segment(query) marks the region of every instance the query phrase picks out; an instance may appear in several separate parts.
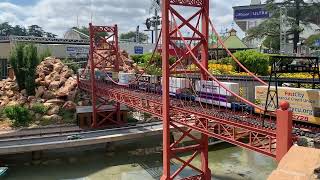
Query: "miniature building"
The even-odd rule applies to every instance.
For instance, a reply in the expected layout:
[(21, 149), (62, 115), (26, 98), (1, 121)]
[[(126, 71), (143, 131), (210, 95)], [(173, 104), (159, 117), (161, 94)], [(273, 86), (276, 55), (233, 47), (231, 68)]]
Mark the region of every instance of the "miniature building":
[[(251, 49), (237, 36), (237, 32), (236, 30), (232, 28), (232, 29), (228, 31), (228, 35), (227, 36), (222, 38), (222, 40), (224, 44), (232, 53), (238, 51), (238, 50), (242, 50)], [(222, 45), (218, 43), (219, 44), (213, 44), (211, 48), (209, 49), (209, 53), (210, 59), (219, 59), (225, 57), (227, 57), (227, 54)]]
[[(85, 129), (90, 127), (92, 122), (92, 106), (78, 106), (76, 107), (77, 121), (79, 127)], [(114, 113), (111, 117), (112, 119), (116, 119), (116, 114), (114, 112), (114, 106), (110, 105), (105, 105), (100, 108), (101, 109), (100, 112), (104, 113), (104, 114), (106, 117), (110, 115), (112, 113)], [(123, 122), (127, 122), (127, 115), (128, 109), (126, 106), (122, 105), (121, 104), (120, 111), (121, 121)], [(105, 124), (103, 125), (107, 126), (110, 124)]]

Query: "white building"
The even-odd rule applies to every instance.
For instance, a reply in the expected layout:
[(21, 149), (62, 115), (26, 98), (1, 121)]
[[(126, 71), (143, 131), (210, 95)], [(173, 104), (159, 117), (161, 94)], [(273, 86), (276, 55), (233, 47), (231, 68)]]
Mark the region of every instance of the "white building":
[[(239, 6), (235, 6), (233, 7), (234, 13), (234, 19), (235, 23), (239, 26), (242, 31), (246, 33), (248, 30), (259, 25), (262, 22), (267, 19), (271, 17), (271, 15), (266, 9), (266, 5), (261, 3), (261, 0), (251, 0), (251, 4), (249, 5)], [(305, 39), (316, 32), (317, 29), (320, 29), (320, 16), (312, 18), (314, 19), (314, 23), (309, 25), (311, 26), (304, 27), (304, 31), (301, 34), (301, 38)], [(262, 43), (263, 39), (256, 39), (246, 42), (246, 44), (251, 48), (255, 48), (259, 47)]]

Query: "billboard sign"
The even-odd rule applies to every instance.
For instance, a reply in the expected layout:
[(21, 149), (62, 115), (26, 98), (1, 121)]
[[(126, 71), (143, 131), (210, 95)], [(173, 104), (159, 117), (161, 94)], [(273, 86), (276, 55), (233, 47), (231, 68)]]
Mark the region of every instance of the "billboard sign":
[[(279, 102), (283, 101), (287, 101), (290, 105), (290, 109), (293, 111), (295, 120), (318, 124), (320, 123), (320, 103), (319, 99), (320, 95), (320, 90), (314, 89), (291, 88), (287, 87), (278, 87), (278, 92)], [(256, 86), (255, 91), (255, 96), (257, 104), (262, 108), (264, 108), (268, 90), (268, 86)], [(271, 106), (269, 110), (275, 110), (275, 107)], [(276, 90), (273, 85), (270, 90)]]
[(137, 54), (143, 54), (143, 47), (139, 46), (135, 46), (134, 49), (134, 53)]
[(89, 53), (89, 47), (87, 46), (80, 46), (74, 45), (76, 46), (67, 46), (66, 48), (66, 52), (68, 56), (68, 57), (75, 58), (87, 58)]
[(260, 19), (269, 18), (270, 16), (269, 12), (266, 10), (262, 8), (256, 8), (254, 9), (238, 9), (234, 10), (234, 19), (238, 19), (239, 20), (244, 19), (242, 20), (249, 19)]

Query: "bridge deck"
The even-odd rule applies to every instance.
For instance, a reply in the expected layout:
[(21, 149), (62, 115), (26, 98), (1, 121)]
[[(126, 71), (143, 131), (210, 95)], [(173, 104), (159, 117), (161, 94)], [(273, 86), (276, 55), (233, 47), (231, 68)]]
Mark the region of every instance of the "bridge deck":
[[(274, 128), (276, 127), (265, 128), (258, 125), (261, 124), (262, 118), (254, 114), (248, 114), (248, 113), (232, 111), (225, 108), (220, 109), (213, 106), (201, 107), (198, 103), (194, 103), (173, 98), (171, 98), (170, 105), (170, 115), (174, 123), (179, 124), (203, 133), (207, 134), (212, 137), (249, 149), (265, 154), (272, 157), (275, 157), (275, 152), (276, 134)], [(109, 85), (103, 82), (97, 82), (96, 94), (102, 99), (106, 100), (107, 99), (115, 101), (136, 109), (153, 115), (160, 118), (162, 117), (162, 113), (161, 94), (149, 93), (142, 91), (129, 89), (122, 86)], [(91, 93), (91, 85), (89, 81), (82, 80), (79, 85), (80, 88)]]

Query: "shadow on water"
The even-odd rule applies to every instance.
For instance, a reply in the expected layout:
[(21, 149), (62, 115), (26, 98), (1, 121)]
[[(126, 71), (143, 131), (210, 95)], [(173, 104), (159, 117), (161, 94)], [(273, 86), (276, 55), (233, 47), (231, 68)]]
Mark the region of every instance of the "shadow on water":
[[(11, 156), (2, 157), (10, 166), (10, 170), (7, 177), (3, 180), (97, 180), (148, 180), (159, 179), (162, 174), (162, 154), (160, 150), (161, 136), (157, 137), (145, 137), (142, 139), (129, 142), (118, 142), (112, 146), (111, 150), (106, 150), (105, 145), (100, 145), (95, 148), (91, 146), (84, 148), (76, 148), (65, 150), (55, 150), (44, 152), (43, 160), (32, 161), (29, 153)], [(209, 147), (209, 165), (212, 171), (214, 180), (224, 180), (253, 179), (247, 175), (246, 172), (253, 171), (247, 174), (255, 175), (259, 171), (264, 171), (267, 175), (272, 168), (268, 159), (226, 143), (222, 143)], [(188, 168), (179, 174), (182, 177), (186, 177), (196, 172)], [(172, 162), (172, 167), (171, 172), (179, 168), (177, 162)], [(259, 179), (266, 178), (263, 174)], [(199, 164), (199, 158), (194, 162)], [(267, 165), (269, 170), (263, 170)], [(252, 169), (247, 170), (248, 166)], [(184, 157), (188, 157), (187, 153)]]

